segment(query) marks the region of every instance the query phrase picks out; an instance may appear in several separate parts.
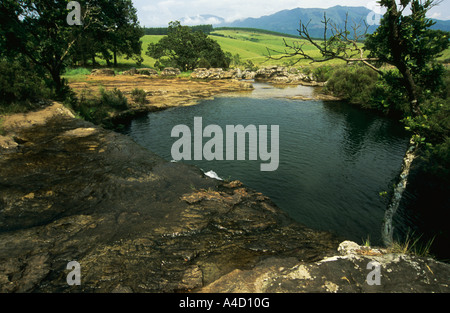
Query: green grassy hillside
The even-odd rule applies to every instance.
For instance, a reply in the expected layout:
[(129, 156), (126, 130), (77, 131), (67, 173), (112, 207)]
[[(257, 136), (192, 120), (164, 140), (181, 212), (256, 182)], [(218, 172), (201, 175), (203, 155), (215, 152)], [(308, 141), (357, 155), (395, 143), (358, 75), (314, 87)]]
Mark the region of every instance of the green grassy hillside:
[[(268, 60), (268, 47), (274, 57), (277, 54), (272, 51), (277, 51), (281, 52), (285, 51), (284, 40), (290, 44), (297, 39), (290, 37), (284, 37), (280, 35), (265, 34), (253, 31), (233, 30), (219, 30), (211, 33), (210, 37), (217, 41), (225, 52), (229, 52), (234, 55), (239, 54), (242, 61), (250, 60), (256, 65), (260, 66), (269, 65), (281, 65), (286, 64), (296, 59)], [(143, 51), (142, 53), (144, 60), (142, 67), (153, 67), (155, 60), (145, 55), (149, 44), (158, 42), (163, 36), (159, 36), (147, 35), (142, 38), (143, 44)], [(128, 60), (119, 57), (118, 62), (125, 66), (135, 66), (134, 60)], [(318, 51), (311, 44), (306, 44), (304, 49), (311, 51), (312, 55), (319, 56)], [(310, 62), (303, 60), (301, 64), (306, 64)], [(332, 61), (337, 64), (340, 61)]]
[[(274, 34), (269, 34), (253, 30), (231, 29), (225, 30), (217, 30), (211, 33), (210, 37), (217, 41), (225, 52), (229, 52), (233, 55), (239, 54), (242, 62), (249, 60), (258, 66), (279, 65), (288, 65), (298, 59), (292, 58), (288, 58), (280, 60), (268, 60), (268, 49), (271, 50), (272, 56), (276, 57), (278, 55), (273, 51), (285, 52), (284, 40), (290, 44), (294, 42), (300, 42), (304, 43), (304, 50), (310, 52), (312, 56), (319, 57), (319, 51), (313, 46), (305, 41), (301, 41), (290, 36), (285, 36)], [(143, 45), (142, 54), (144, 61), (140, 67), (154, 67), (155, 60), (147, 56), (145, 53), (149, 44), (158, 42), (163, 36), (151, 35), (147, 35), (142, 38)], [(344, 63), (338, 60), (329, 61), (325, 63), (310, 64), (311, 62), (307, 60), (303, 60), (298, 63), (298, 66), (305, 66), (312, 67), (321, 66), (325, 64), (331, 65)], [(118, 61), (120, 65), (119, 72), (122, 68), (124, 69), (136, 66), (134, 61), (119, 57)], [(450, 49), (443, 53), (445, 54), (439, 59), (444, 60), (450, 58)]]

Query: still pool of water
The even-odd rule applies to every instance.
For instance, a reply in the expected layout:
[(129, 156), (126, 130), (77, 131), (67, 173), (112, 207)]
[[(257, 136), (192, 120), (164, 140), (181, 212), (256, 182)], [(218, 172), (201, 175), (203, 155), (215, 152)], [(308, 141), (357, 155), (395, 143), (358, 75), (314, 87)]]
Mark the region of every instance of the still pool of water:
[(408, 145), (409, 138), (402, 125), (394, 120), (361, 110), (341, 102), (305, 101), (287, 100), (286, 96), (311, 95), (314, 89), (306, 87), (279, 89), (261, 84), (255, 84), (256, 89), (252, 93), (228, 95), (205, 101), (196, 106), (176, 108), (150, 114), (146, 117), (134, 120), (125, 132), (138, 143), (168, 160), (172, 160), (171, 149), (177, 138), (171, 138), (172, 128), (183, 123), (193, 129), (194, 117), (203, 117), (203, 127), (211, 124), (221, 126), (223, 130), (228, 125), (280, 125), (279, 169), (274, 172), (260, 172), (260, 161), (186, 161), (196, 165), (206, 172), (212, 170), (225, 179), (236, 179), (268, 196), (294, 219), (311, 228), (333, 232), (348, 239), (361, 242), (369, 237), (372, 244), (380, 244), (381, 225), (388, 200), (380, 196), (381, 192), (390, 191), (400, 171), (403, 157)]

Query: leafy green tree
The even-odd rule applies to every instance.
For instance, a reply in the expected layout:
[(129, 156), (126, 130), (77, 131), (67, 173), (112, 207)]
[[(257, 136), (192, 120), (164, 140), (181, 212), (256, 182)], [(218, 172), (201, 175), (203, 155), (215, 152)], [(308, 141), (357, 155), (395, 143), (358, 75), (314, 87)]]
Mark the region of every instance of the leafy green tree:
[(45, 69), (51, 79), (53, 87), (59, 97), (63, 96), (68, 89), (61, 75), (71, 60), (78, 59), (85, 61), (89, 55), (94, 59), (97, 52), (107, 55), (111, 53), (124, 54), (128, 57), (136, 55), (140, 57), (141, 47), (140, 37), (142, 33), (137, 23), (136, 12), (132, 5), (131, 0), (80, 0), (82, 25), (69, 25), (67, 21), (68, 14), (72, 12), (67, 7), (69, 0), (1, 0), (0, 5), (0, 57), (14, 59), (19, 55), (36, 66)]
[[(442, 80), (443, 68), (433, 61), (450, 46), (448, 33), (429, 29), (435, 23), (426, 17), (427, 12), (435, 5), (440, 3), (434, 0), (402, 0), (399, 5), (395, 0), (380, 0), (379, 4), (387, 10), (381, 21), (381, 25), (374, 34), (367, 36), (368, 25), (363, 25), (362, 21), (350, 26), (347, 20), (342, 27), (332, 23), (325, 15), (323, 20), (324, 28), (324, 35), (323, 40), (314, 40), (309, 33), (308, 24), (300, 23), (299, 36), (313, 45), (320, 53), (319, 57), (314, 56), (306, 49), (302, 43), (285, 44), (288, 49), (287, 53), (278, 59), (296, 56), (316, 62), (324, 62), (334, 59), (338, 59), (350, 62), (361, 62), (383, 76), (385, 72), (380, 69), (383, 64), (393, 65), (401, 74), (400, 85), (404, 87), (406, 91), (411, 115), (416, 116), (421, 115), (420, 105), (425, 91), (438, 89)], [(405, 15), (404, 11), (407, 7), (411, 8), (411, 15)], [(365, 45), (360, 44), (365, 38)], [(330, 28), (333, 35), (329, 37)]]
[[(54, 1), (50, 1), (38, 0), (34, 1), (26, 0), (3, 0), (0, 4), (0, 52), (4, 57), (13, 58), (18, 54), (25, 56), (26, 60), (31, 62), (38, 66), (46, 69), (52, 79), (54, 88), (58, 93), (62, 92), (64, 85), (61, 74), (66, 65), (66, 61), (70, 53), (72, 48), (80, 37), (85, 26), (70, 26), (67, 22), (67, 16), (70, 12), (67, 9), (67, 1), (58, 0)], [(88, 9), (86, 13), (91, 12)]]
[[(360, 62), (378, 73), (382, 80), (390, 85), (391, 90), (395, 90), (399, 93), (395, 98), (404, 98), (409, 108), (409, 115), (404, 120), (406, 125), (414, 132), (411, 142), (411, 148), (407, 151), (404, 159), (402, 172), (398, 184), (395, 188), (395, 194), (385, 214), (382, 237), (386, 245), (393, 243), (393, 232), (392, 221), (399, 204), (408, 181), (412, 163), (419, 152), (419, 147), (427, 146), (432, 147), (432, 143), (427, 143), (424, 135), (434, 129), (444, 137), (438, 141), (435, 149), (429, 150), (434, 162), (448, 166), (448, 160), (450, 144), (448, 137), (448, 118), (442, 118), (442, 112), (448, 113), (448, 100), (438, 99), (428, 100), (435, 93), (439, 93), (444, 89), (443, 78), (445, 73), (443, 67), (434, 61), (449, 47), (449, 33), (429, 29), (434, 23), (425, 16), (432, 7), (440, 3), (436, 0), (400, 0), (379, 0), (378, 3), (387, 10), (377, 31), (366, 38), (368, 26), (356, 23), (350, 28), (347, 19), (342, 28), (332, 23), (324, 15), (324, 35), (323, 40), (315, 40), (309, 35), (308, 24), (300, 23), (299, 36), (313, 45), (320, 53), (319, 57), (314, 56), (304, 48), (304, 43), (285, 44), (289, 51), (280, 58), (298, 56), (302, 59), (307, 59), (313, 62), (324, 62), (334, 59), (338, 59), (350, 62)], [(395, 68), (397, 72), (382, 70), (381, 66), (387, 64)], [(404, 14), (406, 8), (410, 8), (411, 14)], [(331, 87), (343, 89), (338, 83)], [(331, 28), (332, 36), (328, 38), (328, 32)], [(365, 39), (364, 45), (359, 44)]]
[[(407, 92), (411, 115), (416, 116), (421, 115), (420, 105), (426, 90), (436, 91), (442, 84), (443, 67), (435, 62), (436, 58), (449, 47), (449, 38), (448, 33), (429, 29), (436, 23), (426, 17), (427, 12), (431, 9), (435, 1), (431, 0), (422, 1), (414, 0), (402, 0), (399, 8), (395, 0), (383, 0), (379, 3), (386, 8), (387, 12), (382, 20), (380, 26), (374, 34), (368, 36), (364, 48), (370, 51), (369, 57), (377, 58), (380, 63), (386, 63), (395, 66), (401, 74), (403, 79), (403, 84)], [(411, 15), (402, 15), (403, 10), (409, 5), (411, 9)]]
[(157, 43), (150, 44), (146, 53), (149, 56), (158, 60), (158, 64), (174, 64), (184, 71), (192, 70), (198, 67), (199, 63), (204, 64), (208, 64), (212, 67), (217, 67), (228, 68), (231, 60), (222, 50), (219, 44), (215, 41), (211, 39), (202, 31), (194, 31), (189, 27), (181, 25), (179, 21), (169, 23), (168, 31), (168, 35), (164, 37)]

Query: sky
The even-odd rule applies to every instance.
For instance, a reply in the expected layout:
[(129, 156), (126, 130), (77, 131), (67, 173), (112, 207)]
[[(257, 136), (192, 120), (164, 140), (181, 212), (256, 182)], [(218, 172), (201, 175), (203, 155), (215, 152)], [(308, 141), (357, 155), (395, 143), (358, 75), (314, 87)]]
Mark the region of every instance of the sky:
[[(329, 8), (337, 5), (348, 6), (363, 6), (376, 11), (376, 0), (132, 0), (137, 11), (141, 26), (154, 27), (166, 27), (170, 21), (185, 19), (185, 25), (210, 24), (217, 22), (213, 19), (207, 20), (201, 20), (198, 16), (208, 14), (218, 16), (223, 18), (228, 22), (249, 17), (259, 17), (272, 14), (285, 9), (304, 8)], [(444, 20), (450, 20), (450, 0), (443, 0), (441, 4), (433, 8), (430, 12), (429, 17)]]

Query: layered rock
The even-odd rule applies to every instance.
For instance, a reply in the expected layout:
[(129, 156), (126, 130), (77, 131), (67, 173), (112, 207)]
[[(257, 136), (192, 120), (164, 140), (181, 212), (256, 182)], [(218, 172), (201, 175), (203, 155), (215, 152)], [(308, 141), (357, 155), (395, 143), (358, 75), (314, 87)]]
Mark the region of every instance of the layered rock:
[(129, 76), (136, 75), (153, 76), (157, 76), (158, 74), (158, 73), (155, 69), (147, 68), (143, 68), (135, 69), (137, 68), (133, 68), (129, 70), (122, 73), (122, 75), (131, 75)]
[(249, 270), (237, 269), (200, 290), (204, 293), (342, 293), (387, 293), (391, 292), (402, 293), (450, 293), (450, 266), (432, 259), (409, 255), (389, 253), (386, 249), (375, 249), (359, 245), (353, 242), (345, 241), (340, 244), (335, 256), (325, 258), (317, 262), (299, 262), (294, 258), (287, 258), (271, 257), (264, 260)]
[(315, 82), (315, 78), (312, 74), (308, 75), (301, 73), (298, 69), (275, 66), (258, 69), (255, 74), (255, 80), (258, 81), (270, 82), (278, 84), (289, 84), (293, 83), (295, 84), (306, 83), (309, 85), (315, 85), (320, 86), (324, 84)]
[[(347, 242), (339, 245), (340, 240), (331, 234), (312, 230), (293, 221), (266, 196), (248, 188), (239, 181), (225, 182), (206, 177), (197, 167), (168, 162), (136, 144), (130, 138), (98, 127), (76, 118), (59, 103), (43, 110), (5, 118), (2, 131), (6, 142), (0, 153), (0, 292), (174, 292), (178, 291), (231, 292), (449, 292), (450, 266), (430, 259), (389, 253), (385, 250), (368, 248)], [(68, 274), (67, 263), (77, 261), (81, 267), (81, 286), (68, 286), (66, 279)], [(368, 285), (368, 263), (380, 265), (381, 285)]]
[[(61, 105), (55, 104), (44, 114), (37, 112), (23, 115), (13, 123), (5, 121), (4, 135), (17, 143), (0, 154), (0, 266), (0, 292), (163, 292), (186, 291), (201, 287), (238, 268), (250, 268), (266, 255), (288, 256), (307, 261), (319, 260), (338, 245), (332, 234), (313, 231), (295, 223), (281, 211), (265, 196), (247, 188), (240, 182), (227, 183), (206, 177), (198, 168), (178, 163), (170, 163), (139, 146), (128, 137), (102, 129), (76, 118)], [(81, 286), (69, 286), (65, 280), (69, 272), (66, 268), (70, 261), (77, 261), (81, 267)], [(39, 123), (31, 122), (39, 118)]]
[(204, 68), (198, 68), (194, 70), (195, 71), (191, 74), (191, 78), (198, 79), (210, 79), (214, 80), (223, 79), (231, 79), (236, 78), (236, 74), (238, 73), (238, 70), (234, 70), (234, 69), (226, 71), (221, 68), (212, 68), (208, 69)]
[(275, 66), (261, 68), (261, 69), (254, 71), (247, 69), (243, 71), (239, 69), (233, 69), (226, 71), (220, 68), (214, 68), (210, 69), (202, 68), (195, 69), (190, 78), (199, 79), (207, 79), (211, 80), (226, 79), (233, 79), (252, 80), (277, 84), (303, 84), (311, 86), (322, 86), (325, 84), (316, 82), (313, 75), (306, 75), (300, 72), (298, 69)]

